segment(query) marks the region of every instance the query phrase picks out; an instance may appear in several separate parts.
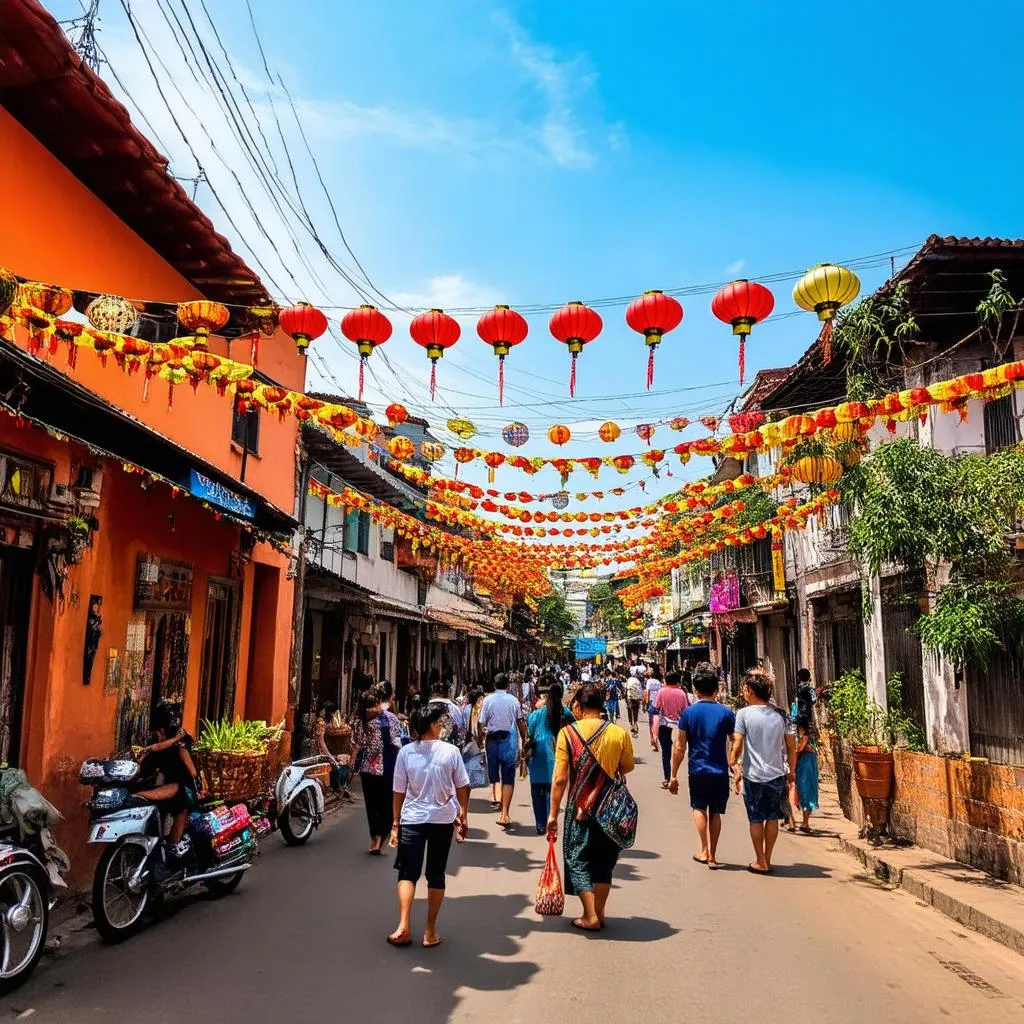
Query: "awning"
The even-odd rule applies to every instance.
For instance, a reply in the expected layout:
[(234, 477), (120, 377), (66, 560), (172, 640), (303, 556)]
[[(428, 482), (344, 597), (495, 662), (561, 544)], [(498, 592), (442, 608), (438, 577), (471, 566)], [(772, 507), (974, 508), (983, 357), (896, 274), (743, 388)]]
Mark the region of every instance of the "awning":
[(449, 612), (427, 608), (426, 612), (427, 618), (451, 629), (463, 632), (474, 637), (483, 638), (489, 635), (482, 626), (462, 616)]
[(370, 603), (375, 614), (387, 618), (403, 619), (418, 622), (426, 622), (426, 617), (420, 608), (395, 599), (386, 598), (373, 594), (370, 598)]

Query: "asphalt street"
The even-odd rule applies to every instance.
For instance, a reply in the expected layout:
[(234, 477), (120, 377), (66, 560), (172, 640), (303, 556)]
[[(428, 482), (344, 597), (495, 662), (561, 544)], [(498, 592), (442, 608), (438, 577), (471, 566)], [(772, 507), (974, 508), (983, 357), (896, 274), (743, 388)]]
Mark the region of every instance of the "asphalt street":
[[(660, 765), (648, 749), (631, 781), (642, 811), (637, 846), (620, 860), (605, 933), (583, 935), (568, 925), (579, 904), (570, 898), (563, 919), (538, 919), (531, 904), (546, 845), (533, 828), (527, 784), (518, 786), (514, 814), (521, 826), (509, 836), (498, 829), (485, 801), (473, 800), (470, 841), (453, 850), (448, 895), (439, 924), (445, 942), (437, 949), (392, 949), (383, 941), (395, 922), (393, 857), (367, 857), (365, 823), (360, 805), (334, 816), (305, 848), (290, 849), (271, 836), (260, 862), (233, 896), (217, 900), (206, 895), (179, 900), (169, 914), (120, 947), (91, 941), (47, 957), (30, 983), (0, 1004), (0, 1015), (56, 1024), (304, 1022), (323, 1021), (499, 1021), (506, 1023), (570, 1020), (659, 1022), (765, 1020), (793, 1022), (933, 1022), (942, 1018), (998, 1024), (1024, 1020), (1024, 960), (1003, 947), (963, 929), (905, 893), (877, 886), (828, 836), (828, 819), (817, 820), (823, 835), (780, 838), (775, 876), (758, 878), (745, 870), (751, 855), (741, 801), (731, 803), (719, 853), (724, 869), (713, 873), (693, 861), (694, 840), (685, 793), (676, 798), (659, 789)], [(413, 923), (421, 928), (425, 902), (418, 900)]]

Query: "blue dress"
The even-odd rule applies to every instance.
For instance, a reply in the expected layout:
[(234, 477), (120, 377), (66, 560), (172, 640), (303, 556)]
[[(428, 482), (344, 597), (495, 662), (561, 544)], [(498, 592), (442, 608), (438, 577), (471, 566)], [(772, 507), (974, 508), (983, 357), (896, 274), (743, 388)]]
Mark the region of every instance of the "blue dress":
[(796, 767), (796, 783), (798, 806), (802, 811), (817, 811), (819, 803), (819, 771), (816, 751), (812, 745), (799, 754)]
[[(553, 778), (555, 742), (558, 735), (552, 733), (549, 727), (547, 708), (543, 707), (530, 713), (527, 722), (528, 735), (534, 746), (533, 753), (528, 762), (530, 784), (550, 785)], [(562, 714), (562, 724), (564, 725), (574, 720), (570, 712), (563, 705)]]

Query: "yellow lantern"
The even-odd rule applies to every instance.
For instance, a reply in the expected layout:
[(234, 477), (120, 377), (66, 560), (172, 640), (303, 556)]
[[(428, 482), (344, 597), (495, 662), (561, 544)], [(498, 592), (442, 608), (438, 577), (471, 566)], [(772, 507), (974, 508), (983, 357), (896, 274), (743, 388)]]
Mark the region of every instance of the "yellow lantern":
[(793, 291), (793, 298), (797, 305), (806, 310), (815, 312), (823, 325), (820, 336), (823, 348), (823, 357), (826, 364), (831, 361), (831, 341), (833, 321), (838, 310), (856, 297), (860, 290), (860, 281), (852, 270), (830, 263), (822, 263), (810, 269), (796, 284)]
[(121, 296), (107, 294), (96, 297), (88, 305), (84, 314), (95, 329), (117, 334), (125, 334), (133, 328), (139, 316), (134, 304)]
[(439, 461), (445, 455), (445, 449), (444, 445), (438, 442), (425, 441), (420, 444), (420, 455), (427, 461), (431, 463)]
[(452, 418), (447, 423), (448, 429), (456, 436), (463, 440), (470, 440), (476, 433), (476, 428), (472, 421), (464, 418)]
[(387, 451), (395, 458), (402, 461), (409, 459), (414, 455), (415, 449), (413, 442), (409, 438), (402, 436), (396, 436), (389, 440), (386, 445)]
[(826, 455), (821, 456), (808, 456), (800, 459), (793, 465), (792, 472), (793, 478), (802, 483), (809, 484), (825, 484), (837, 482), (843, 476), (843, 466), (836, 458)]

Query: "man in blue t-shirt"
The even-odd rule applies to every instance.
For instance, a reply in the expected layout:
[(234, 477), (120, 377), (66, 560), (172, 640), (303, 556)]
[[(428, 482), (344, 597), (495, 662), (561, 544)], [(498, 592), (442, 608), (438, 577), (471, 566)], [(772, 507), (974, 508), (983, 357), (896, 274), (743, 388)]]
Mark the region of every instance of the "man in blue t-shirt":
[(694, 860), (708, 865), (711, 870), (717, 869), (716, 851), (721, 829), (721, 816), (725, 813), (729, 795), (728, 743), (735, 728), (735, 716), (732, 710), (717, 701), (719, 682), (715, 668), (706, 662), (698, 665), (692, 676), (692, 683), (698, 699), (681, 714), (674, 736), (669, 791), (673, 794), (678, 793), (678, 772), (689, 745), (688, 766), (690, 801), (701, 847)]

